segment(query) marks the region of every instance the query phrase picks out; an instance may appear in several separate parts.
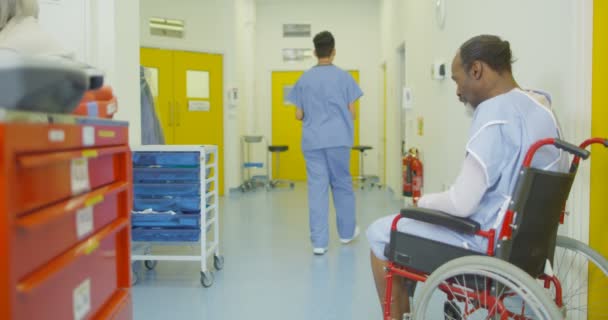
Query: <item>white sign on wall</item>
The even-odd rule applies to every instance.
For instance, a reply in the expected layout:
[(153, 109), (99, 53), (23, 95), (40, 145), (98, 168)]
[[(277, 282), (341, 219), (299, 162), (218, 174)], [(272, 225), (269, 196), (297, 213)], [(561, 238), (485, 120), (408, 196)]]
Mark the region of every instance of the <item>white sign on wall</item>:
[(206, 112), (210, 111), (210, 102), (208, 101), (196, 101), (190, 100), (188, 103), (188, 110), (191, 111), (201, 111)]

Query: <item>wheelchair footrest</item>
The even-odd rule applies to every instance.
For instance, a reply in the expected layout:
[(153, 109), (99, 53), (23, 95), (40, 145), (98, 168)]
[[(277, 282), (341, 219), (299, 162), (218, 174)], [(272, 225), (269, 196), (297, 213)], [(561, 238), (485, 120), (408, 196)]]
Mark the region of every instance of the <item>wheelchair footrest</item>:
[(391, 239), (385, 250), (386, 257), (391, 261), (401, 266), (427, 273), (431, 273), (440, 266), (449, 261), (460, 257), (474, 255), (486, 255), (483, 253), (471, 250), (408, 234), (399, 232), (391, 232)]

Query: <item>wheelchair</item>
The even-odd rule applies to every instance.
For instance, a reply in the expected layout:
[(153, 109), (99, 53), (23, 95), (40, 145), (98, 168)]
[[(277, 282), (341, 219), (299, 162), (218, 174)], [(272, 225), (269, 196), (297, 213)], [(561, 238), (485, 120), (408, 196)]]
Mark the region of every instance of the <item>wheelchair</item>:
[[(389, 263), (386, 268), (386, 290), (383, 308), (385, 320), (390, 320), (393, 280), (395, 276), (403, 277), (411, 299), (418, 282), (423, 282), (414, 302), (411, 317), (419, 320), (442, 319), (458, 320), (463, 319), (547, 319), (608, 319), (608, 302), (603, 300), (608, 292), (608, 260), (586, 245), (576, 240), (558, 235), (558, 226), (564, 222), (565, 206), (581, 159), (587, 159), (591, 154), (586, 148), (592, 144), (600, 144), (608, 148), (608, 139), (592, 138), (578, 146), (556, 139), (546, 139), (539, 141), (530, 147), (523, 162), (514, 192), (499, 229), (481, 230), (479, 223), (470, 219), (455, 217), (439, 211), (417, 208), (405, 208), (392, 222), (390, 241), (384, 250)], [(483, 253), (403, 233), (397, 230), (397, 222), (403, 217), (445, 227), (458, 232), (485, 237), (488, 241), (487, 251)], [(554, 172), (532, 168), (531, 164), (535, 153), (542, 147), (552, 145), (574, 155), (569, 172), (565, 173)], [(443, 307), (437, 307), (438, 302), (443, 303)]]

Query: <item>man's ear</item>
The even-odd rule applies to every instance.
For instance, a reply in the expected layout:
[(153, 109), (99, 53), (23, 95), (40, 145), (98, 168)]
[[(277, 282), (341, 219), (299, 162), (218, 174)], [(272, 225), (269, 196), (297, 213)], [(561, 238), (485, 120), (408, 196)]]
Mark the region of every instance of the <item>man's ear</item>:
[(470, 72), (469, 73), (472, 78), (476, 80), (480, 80), (482, 76), (484, 67), (482, 62), (480, 61), (474, 61), (471, 66)]
[(317, 59), (318, 58), (317, 51), (315, 50), (313, 50), (314, 55)]

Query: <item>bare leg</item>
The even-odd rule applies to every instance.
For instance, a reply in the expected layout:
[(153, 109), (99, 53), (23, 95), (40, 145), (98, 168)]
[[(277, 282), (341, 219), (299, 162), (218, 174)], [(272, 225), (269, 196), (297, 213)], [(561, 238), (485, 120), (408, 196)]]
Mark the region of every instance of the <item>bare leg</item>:
[[(396, 320), (401, 320), (404, 313), (410, 313), (409, 299), (403, 278), (396, 276), (393, 279), (391, 310), (391, 319)], [(382, 310), (384, 310), (385, 291), (386, 291), (385, 267), (387, 266), (387, 262), (379, 259), (372, 253), (370, 254), (371, 258), (371, 265), (375, 283), (378, 295)]]

